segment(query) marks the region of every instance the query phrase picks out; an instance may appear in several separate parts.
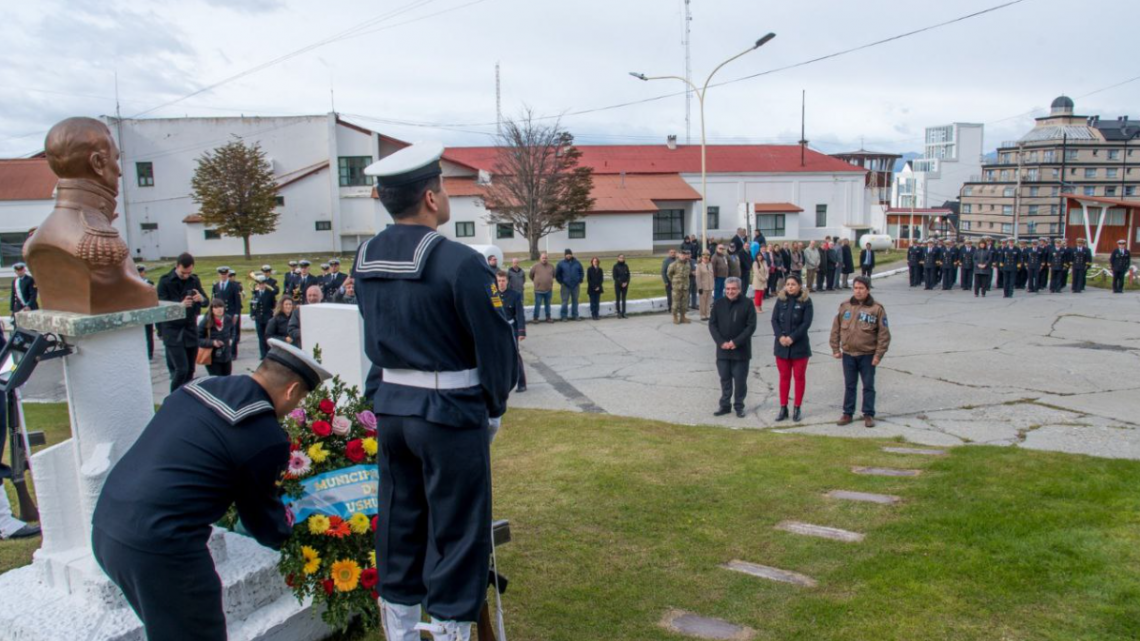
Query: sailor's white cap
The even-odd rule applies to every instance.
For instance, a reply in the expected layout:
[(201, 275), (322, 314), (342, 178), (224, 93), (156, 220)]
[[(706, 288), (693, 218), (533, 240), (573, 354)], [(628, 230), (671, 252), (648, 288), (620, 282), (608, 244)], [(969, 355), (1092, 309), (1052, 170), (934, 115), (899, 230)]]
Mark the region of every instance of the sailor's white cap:
[(266, 341), (270, 349), (265, 359), (275, 361), (295, 372), (305, 380), (311, 390), (316, 389), (322, 382), (331, 378), (332, 374), (320, 365), (314, 358), (298, 348), (278, 339), (272, 338)]
[(379, 187), (397, 187), (441, 175), (442, 169), (439, 162), (444, 152), (444, 145), (436, 140), (429, 142), (417, 142), (386, 157), (368, 166), (363, 172), (367, 175), (375, 176)]

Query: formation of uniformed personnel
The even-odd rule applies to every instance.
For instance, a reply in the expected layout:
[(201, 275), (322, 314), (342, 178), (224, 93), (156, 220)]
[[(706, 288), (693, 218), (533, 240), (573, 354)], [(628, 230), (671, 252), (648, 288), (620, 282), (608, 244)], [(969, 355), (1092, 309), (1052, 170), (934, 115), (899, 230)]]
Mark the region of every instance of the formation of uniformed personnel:
[(941, 265), (942, 254), (941, 248), (936, 246), (934, 240), (927, 240), (926, 247), (923, 256), (924, 290), (933, 290), (935, 282), (938, 282), (938, 270)]
[(1016, 284), (1017, 271), (1022, 267), (1022, 258), (1021, 251), (1015, 246), (1013, 238), (1007, 238), (1005, 246), (998, 251), (997, 266), (1000, 272), (1004, 299), (1013, 297)]
[(691, 323), (687, 316), (689, 296), (690, 277), (692, 273), (692, 264), (688, 250), (681, 252), (677, 260), (668, 267), (667, 275), (672, 287), (672, 311), (674, 324)]
[(1061, 239), (1056, 239), (1053, 246), (1047, 254), (1047, 259), (1050, 272), (1050, 292), (1055, 293), (1061, 292), (1067, 279), (1067, 273), (1070, 263), (1068, 250), (1063, 245)]
[(490, 442), (507, 408), (508, 395), (516, 383), (518, 357), (512, 329), (502, 313), (494, 276), (484, 257), (464, 244), (445, 239), (436, 229), (450, 220), (450, 203), (441, 179), (442, 143), (419, 143), (403, 149), (366, 168), (365, 173), (376, 177), (378, 198), (396, 223), (360, 246), (352, 273), (364, 325), (366, 352), (374, 367), (367, 380), (380, 423), (379, 523), (376, 549), (383, 623), (388, 641), (417, 641), (421, 604), (432, 617), (431, 629), (437, 638), (467, 640), (486, 598), (491, 547), (491, 509)]
[(330, 271), (325, 277), (323, 283), (324, 301), (332, 301), (344, 284), (348, 277), (346, 273), (340, 271), (340, 261), (336, 258), (331, 258), (328, 263)]
[(290, 442), (279, 421), (331, 375), (304, 352), (274, 339), (269, 353), (252, 375), (206, 378), (189, 383), (169, 396), (139, 437), (109, 473), (97, 503), (92, 522), (92, 546), (96, 560), (121, 591), (143, 623), (148, 640), (185, 639), (221, 641), (227, 638), (221, 583), (207, 546), (212, 524), (219, 520), (231, 505), (235, 505), (244, 528), (262, 545), (278, 549), (292, 532), (277, 485), (288, 463)]
[(958, 256), (961, 272), (960, 278), (961, 282), (961, 289), (966, 292), (974, 285), (974, 276), (976, 248), (974, 247), (972, 239), (967, 239), (964, 243), (960, 243)]
[(1070, 255), (1072, 274), (1072, 287), (1071, 291), (1074, 293), (1081, 293), (1085, 290), (1087, 272), (1092, 265), (1093, 259), (1093, 255), (1090, 249), (1086, 245), (1086, 241), (1082, 238), (1078, 238), (1076, 247), (1072, 249)]
[[(500, 269), (496, 274), (498, 287), (503, 304), (502, 310), (512, 327), (516, 341), (516, 348), (526, 337), (525, 305), (522, 291), (509, 287), (509, 272)], [(518, 362), (518, 380), (516, 392), (526, 392), (526, 381), (524, 364), (520, 352)]]
[(257, 275), (256, 284), (251, 296), (249, 313), (257, 334), (260, 357), (264, 359), (268, 352), (268, 342), (267, 330), (268, 324), (274, 315), (277, 301), (275, 288), (270, 285), (269, 280), (265, 275)]
[(942, 290), (951, 290), (956, 280), (959, 263), (959, 252), (952, 242), (945, 243), (943, 250), (943, 255), (941, 268), (942, 274)]
[(1038, 255), (1038, 261), (1039, 265), (1037, 277), (1038, 280), (1036, 288), (1038, 292), (1044, 290), (1048, 287), (1049, 277), (1049, 269), (1048, 256), (1051, 246), (1049, 239), (1045, 237), (1041, 237), (1037, 241), (1035, 248)]
[(15, 277), (12, 283), (12, 289), (10, 299), (10, 310), (13, 315), (21, 310), (38, 310), (38, 291), (36, 287), (34, 278), (28, 273), (26, 263), (18, 262), (13, 265)]
[(232, 348), (233, 358), (237, 357), (241, 331), (240, 326), (240, 321), (243, 310), (243, 289), (241, 283), (232, 277), (237, 273), (228, 266), (222, 266), (217, 269), (219, 280), (213, 284), (211, 299), (220, 299), (225, 302), (225, 314), (233, 319), (235, 330), (235, 338)]
[(1110, 257), (1110, 264), (1113, 275), (1113, 293), (1124, 293), (1125, 278), (1131, 266), (1131, 254), (1126, 241), (1122, 239), (1117, 241), (1117, 247), (1112, 253)]
[(915, 287), (923, 284), (923, 267), (925, 259), (924, 252), (925, 248), (917, 244), (911, 244), (908, 249), (907, 254), (907, 262), (909, 270), (910, 286)]
[(1029, 293), (1039, 293), (1039, 275), (1041, 271), (1042, 255), (1043, 256), (1039, 241), (1034, 241), (1032, 245), (1023, 249), (1022, 255), (1024, 270), (1026, 274), (1025, 283), (1026, 288)]

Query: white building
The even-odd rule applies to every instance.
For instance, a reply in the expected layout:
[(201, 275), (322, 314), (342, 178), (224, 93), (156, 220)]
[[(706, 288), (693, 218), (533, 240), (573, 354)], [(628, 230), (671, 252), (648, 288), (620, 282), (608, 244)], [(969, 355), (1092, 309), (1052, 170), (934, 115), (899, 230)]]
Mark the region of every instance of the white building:
[(10, 276), (14, 274), (12, 265), (23, 260), (22, 247), (31, 230), (39, 226), (53, 209), (55, 187), (57, 179), (49, 167), (46, 158), (0, 160), (0, 276)]
[(926, 208), (938, 206), (949, 200), (957, 200), (961, 189), (964, 184), (980, 174), (983, 161), (984, 129), (982, 124), (954, 123), (949, 125), (926, 128), (924, 157), (907, 161), (903, 169), (895, 176), (891, 202), (892, 208)]

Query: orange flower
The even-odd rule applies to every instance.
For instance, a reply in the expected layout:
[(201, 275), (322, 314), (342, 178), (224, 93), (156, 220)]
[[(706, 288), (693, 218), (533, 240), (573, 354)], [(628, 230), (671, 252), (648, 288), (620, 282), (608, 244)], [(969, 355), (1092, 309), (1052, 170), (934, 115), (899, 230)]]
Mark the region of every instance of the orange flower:
[(330, 529), (325, 533), (329, 536), (337, 538), (343, 538), (349, 536), (351, 533), (351, 528), (348, 522), (338, 519), (339, 522), (335, 525), (330, 525)]

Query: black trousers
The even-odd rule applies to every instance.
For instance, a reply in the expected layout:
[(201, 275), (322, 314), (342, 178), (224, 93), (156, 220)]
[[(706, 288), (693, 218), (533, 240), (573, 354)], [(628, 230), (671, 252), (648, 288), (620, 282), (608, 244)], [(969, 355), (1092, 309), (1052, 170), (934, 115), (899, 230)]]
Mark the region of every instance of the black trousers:
[(1045, 289), (1048, 285), (1049, 275), (1049, 270), (1045, 267), (1040, 267), (1037, 276), (1037, 289), (1041, 290)]
[(193, 639), (197, 641), (226, 641), (227, 635), (222, 596), (222, 585), (209, 552), (204, 546), (201, 551), (180, 555), (147, 553), (122, 544), (94, 529), (92, 533), (92, 545), (95, 558), (105, 573), (122, 591), (128, 603), (143, 622), (147, 639), (154, 641), (170, 639)]
[(437, 619), (475, 622), (486, 597), (491, 547), (491, 473), (489, 459), (489, 434), (486, 427), (458, 427), (430, 422), (418, 417), (379, 415), (379, 518), (376, 547), (380, 583), (379, 592), (382, 599), (401, 605), (424, 604), (428, 613)]
[(861, 266), (861, 274), (866, 277), (872, 277), (873, 267), (863, 265), (865, 266)]
[(1074, 268), (1072, 271), (1072, 292), (1082, 292), (1085, 288), (1086, 285), (1087, 269), (1080, 269)]
[(1016, 271), (1002, 271), (1003, 279), (1002, 285), (1005, 299), (1013, 296), (1016, 285)]
[(264, 359), (268, 352), (268, 348), (266, 332), (268, 321), (256, 320), (255, 323), (255, 328), (258, 340), (260, 358)]
[(673, 301), (672, 283), (665, 283), (665, 287), (667, 298), (667, 309), (672, 310), (672, 299)]
[(747, 393), (747, 379), (750, 360), (738, 360), (718, 359), (716, 363), (721, 385), (722, 393), (719, 404), (721, 409), (729, 409), (731, 400), (733, 409), (741, 412), (744, 408), (744, 400)]
[(241, 313), (232, 315), (234, 323), (234, 339), (232, 345), (232, 353), (234, 358), (236, 358), (238, 354), (238, 349), (241, 338)]
[(943, 267), (942, 272), (942, 290), (949, 290), (953, 288), (956, 278), (956, 268), (951, 266), (949, 267)]
[(974, 283), (974, 272), (973, 268), (961, 267), (961, 289), (968, 291)]
[(1123, 293), (1125, 284), (1125, 278), (1128, 270), (1113, 270), (1113, 293)]
[(862, 415), (874, 417), (875, 413), (875, 367), (872, 363), (874, 355), (865, 355), (855, 356), (843, 353), (842, 359), (845, 387), (843, 414), (850, 416), (854, 414), (856, 399), (857, 386), (860, 380), (863, 386), (862, 403)]
[(1016, 285), (1015, 285), (1017, 289), (1023, 289), (1026, 287), (1028, 278), (1028, 271), (1025, 269), (1018, 269), (1016, 277)]
[(147, 348), (148, 360), (152, 360), (154, 355), (154, 324), (149, 324), (144, 326), (144, 330)]
[(601, 292), (591, 291), (588, 294), (591, 317), (595, 319), (599, 317), (600, 311)]
[(527, 387), (525, 371), (525, 365), (521, 353), (520, 343), (517, 336), (515, 337), (516, 343), (516, 351), (518, 355), (518, 379), (517, 386), (519, 390), (524, 389)]
[(996, 273), (997, 280), (996, 283), (996, 287), (1000, 288), (1004, 288), (1004, 280), (1005, 272), (999, 268)]
[(1055, 293), (1060, 293), (1064, 286), (1065, 277), (1065, 272), (1061, 270), (1051, 270), (1050, 292)]
[(827, 290), (830, 291), (834, 290), (836, 285), (839, 272), (838, 264), (836, 264), (831, 266), (828, 272), (827, 283)]
[(976, 296), (980, 293), (983, 297), (988, 290), (989, 290), (992, 278), (990, 274), (985, 274), (979, 273), (974, 276), (974, 286), (973, 290)]
[(628, 288), (625, 288), (615, 283), (615, 299), (616, 303), (615, 308), (618, 315), (623, 316), (626, 314), (627, 304)]
[(233, 361), (225, 361), (210, 364), (206, 366), (207, 372), (212, 376), (228, 376), (232, 375)]
[(170, 386), (171, 393), (194, 379), (198, 347), (187, 347), (182, 343), (177, 344), (164, 344), (166, 355), (166, 362), (171, 379)]
[[(828, 281), (827, 275), (830, 270), (821, 266), (817, 272), (817, 281), (815, 289), (818, 291), (824, 290)], [(770, 277), (770, 286), (772, 281), (771, 276)]]
[(924, 267), (924, 288), (927, 290), (932, 290), (937, 282), (937, 278), (938, 276), (935, 267)]
[(1028, 276), (1025, 283), (1027, 292), (1034, 293), (1038, 292), (1038, 276), (1036, 268), (1030, 268), (1027, 272)]
[(917, 265), (909, 265), (910, 284), (911, 288), (922, 284), (923, 277), (922, 274), (922, 266), (915, 264)]

